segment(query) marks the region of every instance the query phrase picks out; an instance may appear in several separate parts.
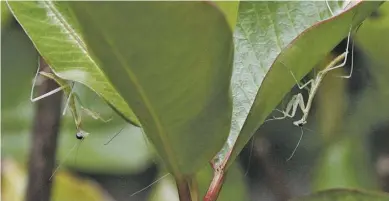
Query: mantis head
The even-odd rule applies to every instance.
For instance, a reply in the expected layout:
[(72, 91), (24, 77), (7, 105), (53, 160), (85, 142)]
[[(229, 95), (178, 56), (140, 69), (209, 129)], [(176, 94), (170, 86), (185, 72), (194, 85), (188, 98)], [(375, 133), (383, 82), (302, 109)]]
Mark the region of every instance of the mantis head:
[(307, 123), (308, 122), (304, 119), (299, 119), (301, 120), (295, 121), (294, 120), (293, 124), (299, 127), (301, 127)]
[(76, 137), (78, 140), (82, 140), (90, 134), (84, 131), (81, 130), (76, 133)]

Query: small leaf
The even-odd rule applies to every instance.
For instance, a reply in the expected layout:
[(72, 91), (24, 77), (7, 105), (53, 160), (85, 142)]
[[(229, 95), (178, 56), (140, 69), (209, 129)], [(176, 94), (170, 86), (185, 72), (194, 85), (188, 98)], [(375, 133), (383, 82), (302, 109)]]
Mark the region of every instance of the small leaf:
[(330, 190), (322, 191), (311, 195), (298, 198), (291, 199), (290, 201), (388, 201), (389, 199), (389, 194), (380, 192), (376, 192), (368, 191), (357, 189), (332, 189)]
[(146, 134), (152, 143), (172, 174), (177, 177), (193, 174), (199, 169), (207, 164), (216, 153), (221, 148), (227, 137), (231, 120), (231, 105), (229, 89), (232, 66), (232, 34), (224, 15), (214, 6), (205, 2), (71, 2), (69, 4), (80, 25), (89, 51), (93, 53), (95, 60), (121, 95), (135, 112)]

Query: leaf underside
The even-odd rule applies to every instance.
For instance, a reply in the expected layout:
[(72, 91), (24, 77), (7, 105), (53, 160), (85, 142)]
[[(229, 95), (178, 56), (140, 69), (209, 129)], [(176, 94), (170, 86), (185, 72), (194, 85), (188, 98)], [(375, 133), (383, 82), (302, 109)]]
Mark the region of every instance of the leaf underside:
[(200, 168), (206, 165), (210, 160), (221, 148), (227, 137), (231, 122), (230, 79), (232, 68), (232, 58), (233, 50), (231, 29), (223, 15), (217, 8), (207, 2), (70, 2), (70, 6), (81, 27), (89, 51), (93, 53), (98, 64), (121, 95), (136, 114), (146, 134), (169, 169), (175, 176), (193, 174)]
[(335, 2), (329, 2), (333, 12), (336, 16), (332, 17), (330, 12), (325, 2), (308, 2), (304, 1), (282, 2), (240, 2), (237, 24), (234, 34), (235, 50), (234, 64), (232, 80), (233, 104), (233, 115), (230, 135), (227, 143), (215, 158), (218, 165), (225, 163), (229, 152), (231, 152), (227, 167), (231, 164), (265, 119), (296, 83), (287, 68), (291, 69), (298, 80), (304, 76), (336, 46), (348, 34), (351, 23), (354, 28), (375, 10), (383, 2), (361, 2), (344, 12), (342, 8), (348, 5), (342, 5)]

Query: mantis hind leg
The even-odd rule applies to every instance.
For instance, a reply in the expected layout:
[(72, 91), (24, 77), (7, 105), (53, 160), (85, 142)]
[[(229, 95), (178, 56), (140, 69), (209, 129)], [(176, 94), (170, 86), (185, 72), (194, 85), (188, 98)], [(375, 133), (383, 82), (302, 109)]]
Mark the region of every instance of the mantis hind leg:
[[(345, 52), (339, 56), (334, 60), (336, 60), (342, 56), (343, 56), (343, 60), (340, 64), (336, 65), (335, 64), (331, 65), (321, 72), (326, 73), (333, 70), (346, 66), (346, 64), (348, 57), (349, 51), (348, 51), (350, 43), (351, 34), (352, 30), (352, 28), (351, 26), (347, 37), (347, 43)], [(352, 75), (353, 70), (353, 66), (354, 54), (353, 56), (354, 50), (354, 42), (352, 43), (351, 58), (351, 67), (350, 74), (345, 76), (337, 76), (341, 78), (345, 78), (347, 79), (351, 77)]]
[(109, 119), (105, 119), (98, 113), (93, 111), (82, 106), (81, 107), (82, 111), (86, 113), (88, 115), (97, 120), (104, 121), (102, 122), (106, 123), (112, 120), (112, 117), (108, 118)]
[(84, 105), (81, 103), (81, 99), (80, 98), (77, 94), (74, 93), (71, 95), (75, 97), (80, 104), (80, 107), (83, 112), (89, 116), (96, 120), (99, 120), (105, 123), (106, 123), (112, 120), (112, 117), (107, 119), (103, 118), (100, 114), (89, 109), (81, 105)]

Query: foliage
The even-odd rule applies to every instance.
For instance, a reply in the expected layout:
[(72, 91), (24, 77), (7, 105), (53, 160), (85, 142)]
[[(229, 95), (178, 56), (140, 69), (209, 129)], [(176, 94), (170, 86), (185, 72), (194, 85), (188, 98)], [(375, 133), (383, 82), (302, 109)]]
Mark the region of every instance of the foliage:
[[(180, 195), (182, 182), (191, 188), (192, 198), (203, 197), (212, 179), (212, 172), (228, 175), (224, 189), (233, 189), (229, 175), (235, 175), (234, 180), (239, 189), (236, 199), (246, 200), (241, 168), (234, 165), (230, 167), (258, 129), (296, 83), (288, 70), (289, 68), (299, 81), (318, 64), (326, 65), (335, 55), (328, 54), (349, 32), (351, 27), (354, 34), (358, 26), (364, 22), (356, 37), (357, 43), (366, 50), (377, 63), (371, 72), (377, 80), (378, 90), (367, 90), (358, 99), (361, 108), (374, 97), (382, 103), (387, 99), (383, 96), (387, 82), (383, 76), (389, 74), (383, 66), (387, 64), (387, 57), (382, 54), (389, 45), (383, 46), (381, 51), (377, 51), (377, 39), (387, 27), (384, 22), (374, 24), (366, 20), (383, 2), (360, 1), (356, 3), (318, 2), (139, 2), (20, 2), (8, 1), (8, 6), (12, 14), (22, 27), (41, 56), (45, 59), (59, 79), (80, 84), (76, 93), (91, 100), (95, 93), (102, 99), (96, 108), (101, 108), (108, 104), (103, 115), (116, 113), (109, 129), (103, 131), (113, 133), (123, 125), (119, 117), (131, 124), (125, 134), (126, 140), (119, 140), (115, 147), (107, 145), (104, 151), (101, 147), (105, 140), (93, 131), (107, 125), (85, 120), (93, 135), (87, 139), (77, 160), (67, 165), (92, 172), (138, 172), (155, 159), (169, 172), (176, 182)], [(347, 128), (349, 133), (361, 132), (357, 140), (350, 140), (349, 135), (343, 134), (334, 137), (340, 128), (338, 121), (346, 111), (338, 112), (348, 104), (341, 96), (345, 93), (345, 82), (334, 80), (331, 87), (329, 81), (324, 81), (318, 100), (320, 104), (317, 110), (332, 117), (337, 112), (337, 118), (324, 117), (321, 133), (327, 144), (316, 165), (313, 186), (314, 191), (339, 187), (352, 187), (377, 190), (377, 182), (358, 169), (352, 168), (356, 165), (366, 171), (365, 162), (356, 162), (355, 156), (368, 160), (361, 145), (366, 137), (361, 135), (375, 122), (386, 117), (372, 111), (370, 119), (353, 128), (354, 122), (362, 122), (363, 114), (370, 115), (364, 110), (343, 121), (343, 128)], [(21, 157), (26, 152), (27, 134), (28, 123), (21, 129), (11, 118), (27, 122), (31, 115), (31, 107), (24, 96), (14, 100), (24, 101), (19, 110), (30, 113), (23, 118), (14, 114), (14, 101), (10, 101), (2, 108), (7, 116), (7, 144), (3, 148)], [(74, 143), (70, 139), (74, 130), (64, 127), (66, 134), (62, 138), (61, 160)], [(341, 201), (355, 192), (345, 191), (335, 195), (333, 191), (323, 192), (319, 195), (295, 200), (320, 200), (322, 195), (335, 196)], [(21, 80), (21, 91), (29, 87), (28, 74), (13, 72)], [(338, 97), (332, 106), (323, 102), (324, 96)], [(219, 200), (229, 200), (232, 196), (222, 189)], [(14, 148), (22, 142), (24, 151)], [(70, 126), (71, 118), (68, 114), (65, 123)], [(374, 194), (362, 193), (367, 199)], [(389, 4), (385, 2), (380, 9), (387, 8)], [(333, 157), (340, 157), (334, 166)], [(33, 65), (28, 71), (33, 72)], [(214, 169), (210, 170), (209, 162)], [(145, 135), (148, 141), (144, 142)]]

